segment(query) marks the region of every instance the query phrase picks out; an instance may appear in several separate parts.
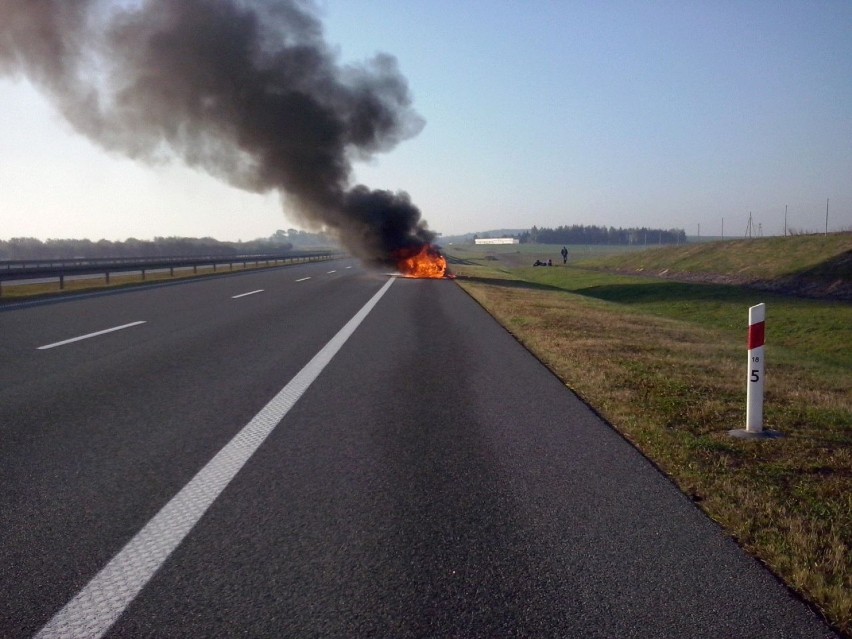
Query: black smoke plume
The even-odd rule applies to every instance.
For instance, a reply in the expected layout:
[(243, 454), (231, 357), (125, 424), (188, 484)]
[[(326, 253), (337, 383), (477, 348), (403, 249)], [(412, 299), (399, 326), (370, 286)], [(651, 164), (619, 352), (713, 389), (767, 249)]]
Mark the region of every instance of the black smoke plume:
[(277, 191), (306, 224), (334, 231), (354, 255), (374, 264), (393, 264), (397, 251), (412, 251), (434, 238), (405, 192), (374, 191), (351, 184), (351, 163), (391, 149), (400, 141), (417, 134), (424, 122), (412, 109), (409, 91), (393, 57), (382, 53), (360, 65), (342, 65), (325, 42), (321, 24), (308, 3), (293, 0), (0, 0), (0, 74), (24, 74), (46, 93), (75, 129), (109, 150), (145, 161), (160, 161), (174, 155), (241, 189), (259, 192)]

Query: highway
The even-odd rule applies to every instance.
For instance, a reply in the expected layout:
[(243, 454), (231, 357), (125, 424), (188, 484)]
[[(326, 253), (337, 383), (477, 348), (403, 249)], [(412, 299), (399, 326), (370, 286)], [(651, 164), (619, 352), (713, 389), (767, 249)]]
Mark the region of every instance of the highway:
[(340, 260), (257, 271), (0, 310), (0, 637), (399, 637), (833, 637), (821, 620), (709, 520), (642, 456), (583, 404), (451, 280), (410, 280), (364, 270), (356, 261)]

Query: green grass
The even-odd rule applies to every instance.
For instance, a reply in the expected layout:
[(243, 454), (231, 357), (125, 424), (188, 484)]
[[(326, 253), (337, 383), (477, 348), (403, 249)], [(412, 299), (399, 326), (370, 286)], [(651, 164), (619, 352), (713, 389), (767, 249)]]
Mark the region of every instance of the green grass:
[[(531, 266), (536, 259), (544, 261), (552, 260), (554, 264), (562, 264), (561, 245), (538, 244), (492, 245), (457, 244), (444, 247), (447, 254), (454, 259), (480, 263), (498, 260), (502, 263), (514, 267)], [(643, 250), (642, 246), (612, 245), (568, 245), (569, 255), (569, 260), (603, 258), (628, 254)]]
[(772, 237), (749, 240), (735, 240), (671, 247), (656, 248), (617, 256), (599, 256), (581, 261), (581, 266), (672, 274), (722, 274), (745, 281), (754, 280), (776, 279), (791, 276), (800, 276), (826, 281), (852, 277), (852, 232), (821, 236)]
[[(460, 284), (575, 391), (598, 410), (746, 548), (823, 611), (831, 622), (846, 632), (852, 631), (852, 394), (852, 305), (845, 302), (800, 299), (732, 285), (688, 283), (627, 275), (579, 266), (536, 268), (499, 254), (477, 255), (468, 251), (465, 258), (451, 260)], [(746, 442), (728, 437), (727, 430), (743, 427), (745, 408), (747, 307), (762, 302), (767, 304), (767, 361), (765, 427), (783, 432), (784, 438), (767, 442)], [(600, 264), (641, 258), (649, 252), (605, 258)], [(813, 256), (812, 264), (831, 263), (832, 256)], [(778, 263), (772, 272), (785, 273), (787, 267)], [(798, 238), (813, 250), (812, 238)]]
[(844, 302), (795, 298), (738, 286), (664, 281), (636, 276), (616, 275), (568, 266), (561, 268), (531, 268), (512, 271), (514, 278), (559, 290), (636, 308), (644, 312), (680, 320), (701, 326), (721, 330), (745, 340), (748, 321), (748, 307), (764, 302), (767, 307), (767, 340), (781, 354), (790, 351), (797, 357), (852, 370), (852, 305)]

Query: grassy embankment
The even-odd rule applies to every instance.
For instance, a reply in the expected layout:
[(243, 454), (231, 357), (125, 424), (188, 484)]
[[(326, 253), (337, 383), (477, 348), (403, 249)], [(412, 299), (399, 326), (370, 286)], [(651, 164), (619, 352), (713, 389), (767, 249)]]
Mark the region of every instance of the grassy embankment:
[[(852, 303), (795, 298), (733, 285), (689, 283), (613, 273), (602, 269), (704, 273), (740, 280), (791, 281), (791, 273), (798, 272), (806, 279), (850, 280), (849, 263), (842, 258), (852, 249), (852, 235), (823, 238), (781, 238), (691, 246), (574, 260), (583, 247), (571, 247), (572, 261), (562, 267), (559, 247), (447, 246), (460, 284), (562, 379), (660, 467), (714, 519), (846, 633), (852, 632)], [(785, 434), (778, 440), (755, 442), (729, 438), (727, 430), (745, 427), (747, 307), (764, 301), (767, 305), (765, 427)], [(536, 259), (550, 257), (559, 266), (534, 268), (529, 265)]]
[(763, 288), (816, 296), (834, 295), (852, 300), (852, 233), (823, 236), (791, 237), (778, 237), (747, 241), (736, 240), (704, 244), (695, 244), (663, 250), (647, 250), (609, 258), (584, 260), (586, 266), (595, 266), (629, 272), (695, 279), (713, 279), (718, 282), (746, 284)]

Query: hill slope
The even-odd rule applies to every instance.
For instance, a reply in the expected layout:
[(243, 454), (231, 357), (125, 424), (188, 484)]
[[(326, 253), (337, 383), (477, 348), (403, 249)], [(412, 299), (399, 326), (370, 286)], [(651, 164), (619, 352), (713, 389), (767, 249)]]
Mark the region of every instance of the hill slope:
[(635, 274), (639, 274), (683, 280), (736, 284), (802, 296), (852, 300), (852, 232), (823, 236), (796, 236), (724, 241), (654, 249), (604, 258), (583, 260), (578, 265)]

